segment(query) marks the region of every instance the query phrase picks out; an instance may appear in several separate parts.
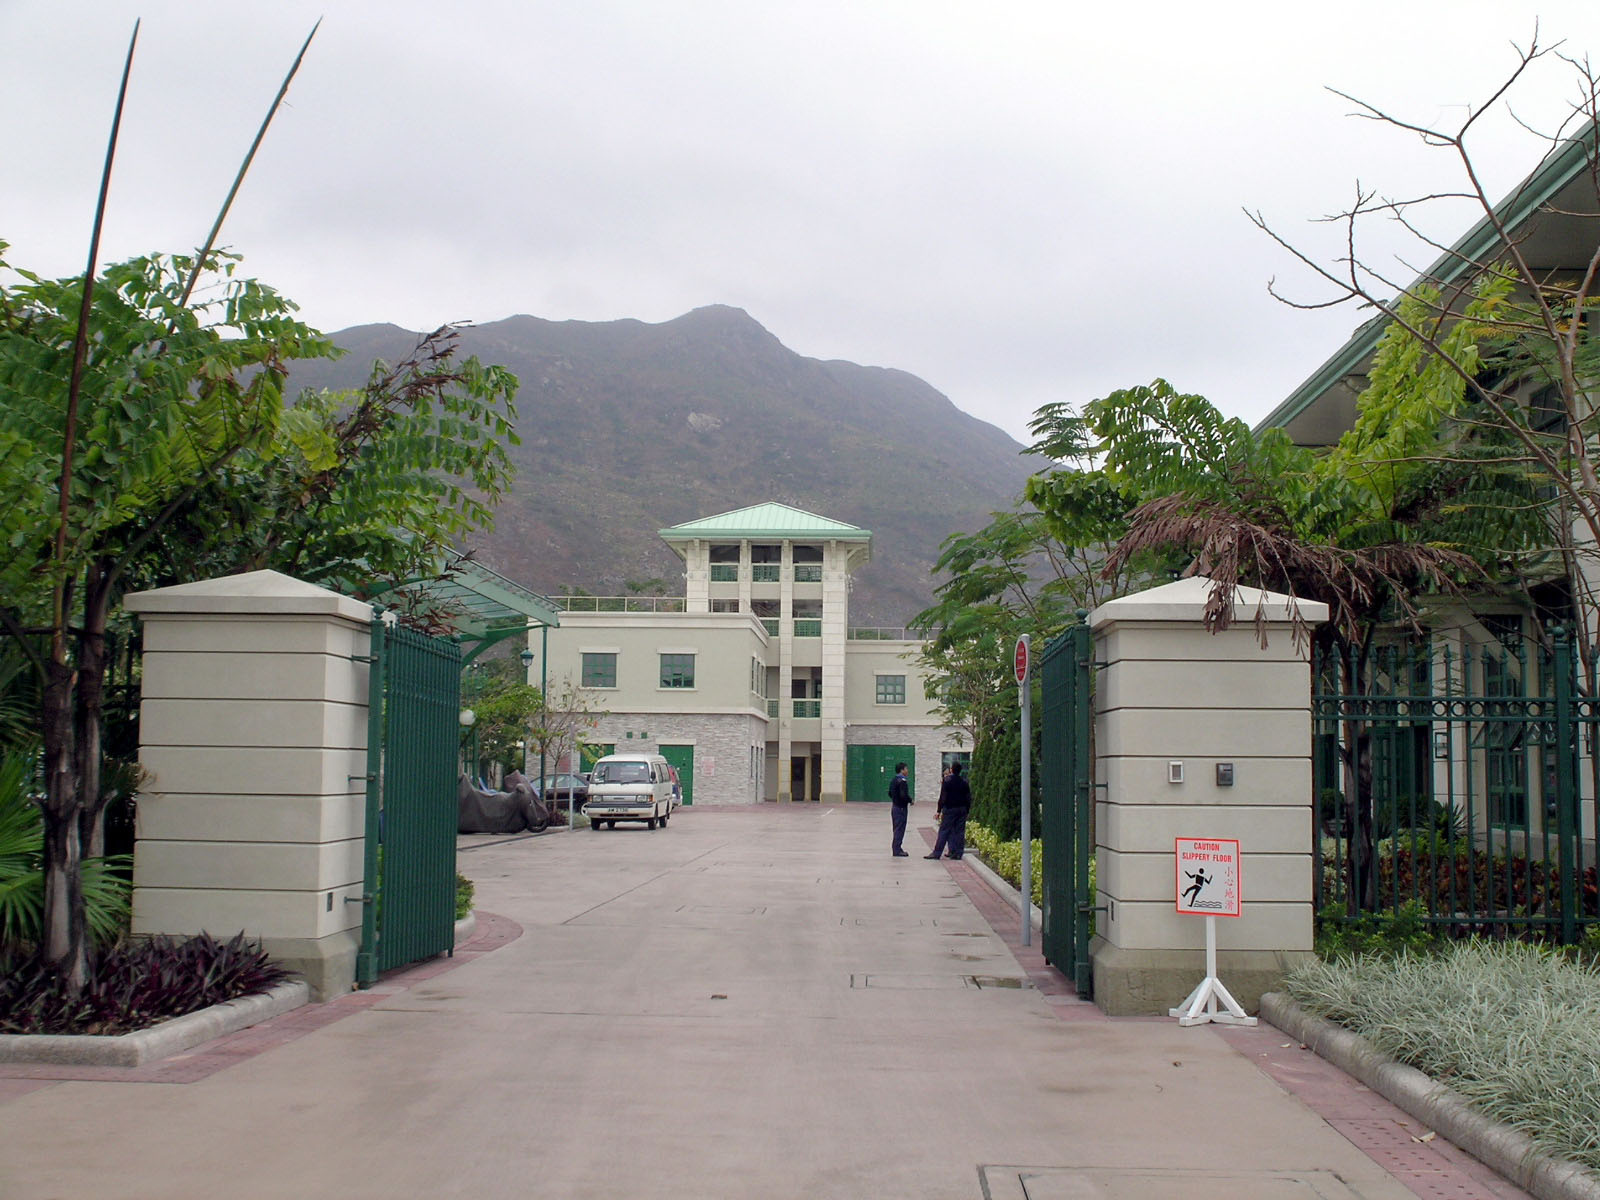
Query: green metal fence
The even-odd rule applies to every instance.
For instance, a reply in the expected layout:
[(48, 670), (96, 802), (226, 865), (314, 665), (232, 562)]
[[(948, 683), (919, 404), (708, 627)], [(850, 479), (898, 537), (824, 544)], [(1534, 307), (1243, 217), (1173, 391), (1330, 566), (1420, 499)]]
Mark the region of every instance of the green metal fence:
[(378, 972), (453, 950), (456, 865), (457, 786), (461, 659), (460, 644), (374, 620), (372, 628), (368, 754), (367, 905), (357, 979), (364, 985), (374, 982)]
[(1095, 843), (1093, 830), (1092, 693), (1092, 634), (1080, 613), (1079, 622), (1049, 643), (1040, 659), (1042, 688), (1040, 785), (1042, 817), (1042, 947), (1044, 958), (1072, 980), (1079, 996), (1087, 999), (1092, 993), (1092, 972), (1089, 952), (1094, 904), (1089, 871)]
[(1600, 688), (1594, 661), (1582, 665), (1564, 633), (1558, 631), (1548, 653), (1524, 640), (1516, 618), (1483, 618), (1478, 638), (1382, 647), (1367, 654), (1322, 653), (1313, 660), (1315, 885), (1319, 914), (1326, 920), (1412, 908), (1432, 927), (1447, 934), (1531, 937), (1571, 944), (1596, 920), (1597, 728), (1600, 723)]

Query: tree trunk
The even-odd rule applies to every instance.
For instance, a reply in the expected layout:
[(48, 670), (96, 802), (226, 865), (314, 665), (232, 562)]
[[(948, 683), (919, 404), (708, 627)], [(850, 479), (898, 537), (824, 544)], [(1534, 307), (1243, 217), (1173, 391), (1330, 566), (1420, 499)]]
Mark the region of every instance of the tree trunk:
[(106, 634), (110, 596), (110, 576), (104, 565), (99, 563), (89, 571), (84, 590), (84, 626), (78, 637), (77, 682), (74, 719), (76, 736), (75, 756), (78, 781), (79, 841), (86, 857), (101, 857), (104, 852), (103, 810), (106, 802), (101, 783), (103, 718), (107, 643)]
[(77, 997), (87, 980), (85, 925), (80, 869), (79, 781), (77, 777), (72, 708), (74, 692), (72, 668), (54, 656), (48, 663), (42, 706), (46, 794), (43, 809), (45, 882), (42, 957), (64, 979), (70, 996)]

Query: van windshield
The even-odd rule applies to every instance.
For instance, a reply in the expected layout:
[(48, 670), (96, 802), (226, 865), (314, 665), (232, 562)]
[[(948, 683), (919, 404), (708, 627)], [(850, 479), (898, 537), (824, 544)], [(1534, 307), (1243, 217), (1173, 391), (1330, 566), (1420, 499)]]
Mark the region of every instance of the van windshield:
[(648, 763), (621, 761), (619, 762), (603, 762), (596, 765), (591, 776), (591, 783), (646, 783), (651, 781), (650, 769)]

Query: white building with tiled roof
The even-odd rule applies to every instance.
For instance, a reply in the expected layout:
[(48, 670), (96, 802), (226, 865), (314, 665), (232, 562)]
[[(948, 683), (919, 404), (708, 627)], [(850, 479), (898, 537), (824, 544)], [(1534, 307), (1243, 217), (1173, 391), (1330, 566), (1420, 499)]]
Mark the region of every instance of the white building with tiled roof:
[(943, 764), (971, 750), (960, 730), (946, 726), (924, 690), (919, 642), (899, 630), (851, 630), (847, 617), (851, 574), (871, 558), (871, 532), (778, 503), (766, 503), (663, 529), (659, 534), (686, 564), (683, 598), (573, 598), (548, 636), (548, 664), (534, 661), (531, 680), (546, 670), (553, 696), (570, 679), (592, 710), (605, 712), (591, 738), (602, 750), (660, 752), (677, 766), (693, 803), (884, 801), (896, 761), (910, 763), (914, 797), (935, 798)]

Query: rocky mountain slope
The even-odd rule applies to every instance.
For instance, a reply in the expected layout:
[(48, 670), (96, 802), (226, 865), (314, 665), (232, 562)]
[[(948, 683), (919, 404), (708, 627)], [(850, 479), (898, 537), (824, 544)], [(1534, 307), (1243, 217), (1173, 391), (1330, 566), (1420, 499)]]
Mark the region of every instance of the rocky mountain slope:
[[(516, 487), (499, 509), (497, 528), (477, 547), (482, 562), (548, 595), (579, 587), (595, 594), (621, 594), (628, 582), (664, 577), (670, 594), (682, 594), (682, 565), (656, 535), (664, 527), (771, 499), (867, 528), (874, 533), (873, 561), (857, 574), (851, 602), (852, 625), (899, 625), (931, 600), (931, 567), (947, 534), (981, 527), (991, 511), (1012, 506), (1027, 475), (1041, 466), (1004, 432), (961, 411), (929, 385), (906, 372), (800, 357), (740, 309), (714, 305), (656, 325), (630, 320), (594, 323), (517, 316), (464, 331), (463, 351), (506, 367), (520, 377)], [(414, 345), (415, 335), (392, 325), (354, 327), (333, 336), (350, 353), (338, 363), (311, 365), (296, 372), (295, 386), (350, 387), (362, 381), (374, 357), (394, 362)]]

